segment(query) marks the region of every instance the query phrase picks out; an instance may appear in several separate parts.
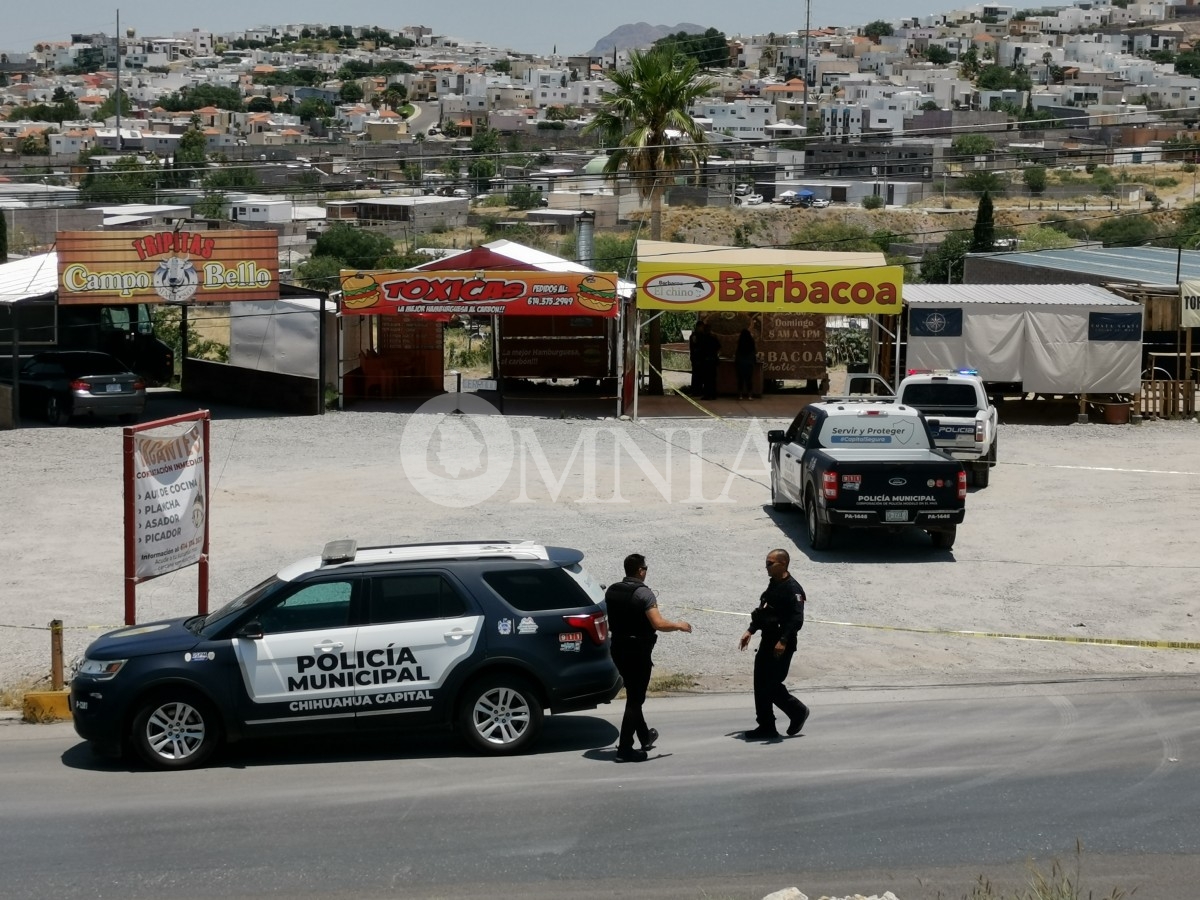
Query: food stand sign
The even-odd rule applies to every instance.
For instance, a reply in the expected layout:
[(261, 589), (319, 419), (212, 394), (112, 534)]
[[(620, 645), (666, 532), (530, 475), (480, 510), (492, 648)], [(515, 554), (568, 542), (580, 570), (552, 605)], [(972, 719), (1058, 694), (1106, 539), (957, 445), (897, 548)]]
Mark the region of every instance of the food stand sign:
[(675, 261), (658, 262), (639, 260), (637, 306), (641, 309), (691, 311), (726, 311), (849, 315), (900, 314), (903, 267), (889, 266), (840, 268), (818, 265), (791, 266), (696, 263), (688, 264)]
[(590, 316), (614, 318), (619, 314), (616, 273), (564, 273), (522, 270), (367, 272), (343, 270), (340, 274), (342, 290), (341, 314), (392, 314), (396, 313), (551, 316)]
[(1181, 310), (1180, 325), (1184, 328), (1200, 327), (1200, 281), (1194, 280), (1185, 280), (1180, 283), (1181, 293)]
[(155, 231), (59, 232), (56, 237), (60, 305), (91, 304), (219, 302), (277, 300), (279, 296), (278, 257), (278, 234), (274, 231), (193, 231), (183, 229)]

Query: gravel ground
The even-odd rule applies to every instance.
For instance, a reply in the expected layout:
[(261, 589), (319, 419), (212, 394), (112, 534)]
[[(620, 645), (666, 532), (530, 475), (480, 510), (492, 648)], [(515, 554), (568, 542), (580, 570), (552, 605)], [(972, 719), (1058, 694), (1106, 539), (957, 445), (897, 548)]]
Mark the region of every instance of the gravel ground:
[[(1200, 428), (1193, 422), (1063, 426), (1001, 425), (999, 464), (988, 488), (972, 492), (953, 552), (933, 551), (923, 533), (840, 535), (831, 553), (808, 552), (801, 516), (769, 509), (764, 433), (784, 420), (501, 418), (355, 411), (299, 418), (216, 411), (212, 426), (211, 591), (213, 608), (288, 562), (314, 554), (329, 539), (352, 536), (362, 545), (469, 538), (522, 538), (583, 548), (587, 565), (604, 583), (618, 576), (625, 553), (643, 551), (665, 616), (691, 620), (695, 633), (664, 635), (655, 654), (659, 672), (689, 675), (699, 690), (747, 690), (752, 657), (735, 649), (748, 612), (765, 584), (762, 559), (773, 546), (793, 551), (792, 570), (808, 591), (807, 623), (790, 680), (796, 688), (1195, 673), (1200, 652), (970, 637), (930, 630), (1200, 642), (1200, 608), (1197, 507), (1200, 496)], [(0, 431), (0, 581), (1, 687), (24, 684), (49, 673), (49, 620), (65, 621), (67, 659), (77, 657), (100, 629), (122, 623), (121, 429), (114, 425)], [(138, 588), (139, 621), (191, 613), (197, 604), (194, 566), (145, 583)], [(176, 413), (157, 395), (150, 414)]]

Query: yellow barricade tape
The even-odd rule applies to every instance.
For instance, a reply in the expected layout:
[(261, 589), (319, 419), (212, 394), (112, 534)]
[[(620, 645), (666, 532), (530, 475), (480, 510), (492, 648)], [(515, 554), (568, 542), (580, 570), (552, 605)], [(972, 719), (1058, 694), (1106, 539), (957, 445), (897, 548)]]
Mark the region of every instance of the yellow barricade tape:
[[(832, 621), (820, 619), (808, 619), (809, 622), (843, 627), (862, 628), (934, 635), (953, 635), (971, 637), (1044, 642), (1126, 647), (1147, 649), (1200, 650), (1200, 642), (1130, 639), (1022, 634), (965, 630), (927, 629), (909, 627)], [(749, 618), (749, 614), (745, 613), (698, 607), (686, 607), (698, 611)]]

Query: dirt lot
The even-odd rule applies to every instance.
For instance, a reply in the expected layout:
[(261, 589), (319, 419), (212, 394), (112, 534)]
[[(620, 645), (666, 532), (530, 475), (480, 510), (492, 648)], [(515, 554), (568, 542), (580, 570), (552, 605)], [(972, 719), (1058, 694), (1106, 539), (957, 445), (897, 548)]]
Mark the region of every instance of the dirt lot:
[[(1196, 515), (1200, 490), (1200, 427), (1193, 422), (1149, 422), (1139, 425), (1000, 426), (1000, 463), (988, 488), (972, 492), (954, 551), (934, 552), (922, 533), (842, 535), (831, 552), (809, 553), (800, 516), (769, 509), (764, 434), (784, 419), (608, 419), (414, 415), (385, 411), (354, 411), (294, 419), (219, 409), (212, 427), (212, 600), (214, 607), (291, 560), (317, 553), (326, 540), (353, 535), (362, 544), (465, 538), (515, 537), (580, 547), (602, 582), (617, 576), (626, 552), (644, 552), (666, 616), (692, 620), (694, 635), (665, 635), (656, 654), (660, 671), (687, 674), (703, 689), (746, 688), (751, 660), (734, 646), (763, 583), (762, 557), (776, 545), (792, 549), (795, 573), (809, 592), (808, 620), (791, 678), (795, 684), (878, 685), (1196, 672), (1200, 652), (963, 636), (962, 630), (1026, 635), (1200, 642), (1200, 527)], [(0, 686), (42, 678), (49, 671), (49, 620), (65, 620), (68, 658), (79, 655), (98, 629), (122, 623), (121, 428), (87, 425), (0, 432), (0, 585), (0, 632), (5, 640)], [(196, 572), (192, 567), (139, 586), (139, 620), (187, 614), (196, 608)], [(172, 394), (155, 394), (151, 415), (174, 414), (181, 402)]]

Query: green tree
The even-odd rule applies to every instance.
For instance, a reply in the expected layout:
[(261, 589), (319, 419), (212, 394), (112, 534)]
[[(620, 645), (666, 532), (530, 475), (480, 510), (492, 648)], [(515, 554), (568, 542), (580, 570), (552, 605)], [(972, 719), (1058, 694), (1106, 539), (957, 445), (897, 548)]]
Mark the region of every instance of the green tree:
[(1039, 195), (1043, 193), (1047, 184), (1047, 176), (1046, 167), (1039, 165), (1025, 167), (1022, 177), (1024, 183), (1029, 190), (1031, 194)]
[(471, 138), (470, 145), (472, 153), (485, 154), (494, 154), (500, 152), (501, 146), (499, 131), (486, 128), (477, 129)]
[(985, 191), (981, 197), (978, 205), (976, 218), (972, 232), (972, 238), (969, 251), (974, 253), (989, 252), (993, 250), (995, 243), (995, 224), (993, 203), (990, 193)]
[(321, 98), (309, 97), (300, 102), (295, 113), (304, 123), (317, 119), (328, 119), (334, 115), (334, 110), (329, 102)]
[(973, 45), (966, 50), (962, 52), (959, 57), (959, 73), (962, 78), (973, 81), (978, 76), (980, 69), (980, 63), (978, 51)]
[(957, 135), (951, 142), (951, 151), (958, 156), (974, 156), (983, 155), (991, 152), (995, 146), (993, 139), (983, 134), (968, 134)]
[(159, 165), (143, 163), (135, 156), (122, 156), (110, 168), (88, 172), (80, 186), (80, 199), (87, 203), (105, 204), (120, 203), (154, 202), (162, 174)]
[(1104, 246), (1136, 246), (1145, 244), (1153, 240), (1158, 234), (1157, 227), (1152, 219), (1141, 215), (1118, 215), (1104, 220), (1093, 230), (1093, 237), (1101, 241)]
[(92, 117), (94, 121), (103, 121), (116, 115), (119, 103), (122, 117), (132, 114), (133, 107), (128, 95), (122, 90), (117, 90), (104, 101), (97, 109)]
[(1020, 250), (1029, 251), (1048, 249), (1065, 249), (1076, 245), (1076, 240), (1061, 230), (1044, 225), (1032, 225), (1024, 227), (1020, 234)]
[(963, 283), (963, 261), (971, 242), (971, 233), (959, 230), (949, 233), (937, 248), (925, 254), (920, 265), (920, 280), (926, 283), (935, 284)]
[(961, 179), (960, 184), (962, 190), (980, 194), (987, 193), (999, 195), (1004, 193), (1007, 189), (1007, 183), (998, 173), (982, 170), (977, 170), (969, 173)]
[(346, 264), (346, 267), (361, 270), (375, 268), (379, 259), (394, 252), (394, 242), (385, 235), (365, 229), (359, 228), (342, 223), (336, 223), (318, 238), (311, 253), (313, 257), (333, 257)]
[(701, 69), (728, 68), (730, 55), (728, 41), (724, 33), (710, 26), (703, 34), (690, 34), (682, 31), (660, 39), (654, 43), (652, 50), (668, 50), (673, 48), (680, 55), (694, 59)]
[(407, 96), (407, 90), (404, 85), (397, 83), (393, 83), (388, 85), (383, 92), (383, 101), (391, 110), (396, 111), (404, 102)]
[(863, 197), (862, 202), (863, 209), (871, 210), (880, 209), (886, 206), (886, 200), (882, 195), (876, 194), (871, 194)]
[(863, 29), (864, 36), (870, 39), (873, 43), (878, 44), (883, 37), (892, 36), (894, 33), (894, 27), (889, 23), (883, 20), (876, 20), (867, 24)]
[(252, 113), (271, 112), (275, 112), (275, 104), (268, 96), (256, 96), (249, 99), (246, 103), (246, 110)]
[(346, 264), (336, 256), (314, 256), (296, 267), (295, 274), (298, 283), (307, 288), (328, 292), (338, 289), (338, 277), (340, 271)]
[(951, 52), (945, 47), (940, 45), (932, 44), (927, 47), (925, 52), (925, 56), (927, 60), (935, 65), (942, 66), (949, 65), (953, 59)]
[[(689, 113), (695, 102), (717, 86), (716, 80), (700, 76), (696, 58), (680, 55), (673, 47), (645, 52), (630, 51), (629, 68), (608, 73), (616, 90), (602, 92), (600, 109), (584, 129), (585, 134), (594, 132), (600, 135), (611, 149), (603, 171), (610, 179), (617, 180), (622, 174), (633, 182), (643, 201), (650, 201), (650, 239), (662, 240), (662, 199), (667, 185), (675, 172), (685, 167), (698, 167), (700, 150), (707, 143), (704, 129)], [(661, 393), (661, 328), (652, 323), (650, 333), (651, 393)], [(667, 133), (678, 132), (681, 140), (673, 142)]]
[(364, 95), (363, 87), (357, 81), (344, 81), (339, 90), (338, 94), (343, 103), (356, 103), (362, 100)]
[(1169, 246), (1193, 249), (1200, 245), (1200, 202), (1193, 202), (1178, 210), (1176, 214), (1176, 228), (1170, 239), (1166, 242)]
[(1115, 193), (1117, 181), (1115, 177), (1107, 167), (1100, 166), (1096, 168), (1092, 175), (1092, 181), (1097, 190), (1099, 190), (1101, 194), (1108, 195)]
[(193, 209), (196, 216), (205, 219), (218, 220), (227, 218), (225, 207), (225, 194), (218, 191), (205, 191), (201, 198), (195, 205)]
[(541, 204), (542, 193), (528, 184), (521, 183), (515, 186), (509, 191), (507, 200), (508, 204), (520, 210), (534, 209)]
[(871, 232), (865, 228), (838, 221), (825, 220), (805, 226), (802, 232), (794, 234), (788, 247), (809, 251), (846, 252), (886, 252), (892, 240), (890, 233), (883, 231)]
[(494, 161), (485, 157), (479, 157), (471, 161), (468, 167), (468, 174), (473, 182), (476, 193), (481, 193), (487, 190), (491, 178), (498, 172)]
[(182, 111), (195, 110), (210, 106), (225, 110), (238, 112), (243, 111), (244, 107), (241, 94), (236, 88), (220, 85), (201, 83), (196, 85), (186, 87), (179, 92), (169, 94), (158, 99), (158, 104), (169, 111)]
[(23, 138), (18, 147), (18, 151), (20, 155), (29, 156), (46, 156), (49, 152), (48, 140), (45, 132), (38, 132), (35, 134), (29, 134)]

